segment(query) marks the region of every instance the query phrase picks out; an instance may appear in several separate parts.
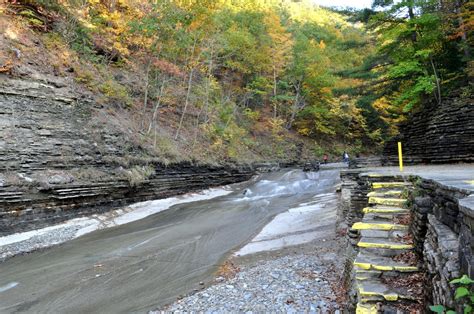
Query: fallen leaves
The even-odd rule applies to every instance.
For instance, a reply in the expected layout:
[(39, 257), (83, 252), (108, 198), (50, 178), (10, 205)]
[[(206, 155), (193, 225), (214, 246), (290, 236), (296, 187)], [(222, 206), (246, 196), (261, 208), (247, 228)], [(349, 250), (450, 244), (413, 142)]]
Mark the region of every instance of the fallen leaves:
[(413, 300), (421, 302), (424, 298), (425, 277), (424, 273), (418, 272), (420, 273), (406, 274), (401, 276), (393, 277), (382, 277), (381, 281), (391, 287), (397, 290), (401, 290), (406, 291), (406, 294)]
[(411, 266), (416, 266), (418, 263), (418, 257), (415, 253), (411, 251), (407, 251), (399, 254), (393, 257), (393, 260), (399, 262), (403, 262)]
[(0, 65), (0, 73), (9, 73), (11, 70), (13, 66), (13, 64), (11, 60), (7, 60), (5, 63)]
[(399, 215), (394, 217), (394, 223), (404, 225), (410, 225), (411, 221), (412, 223), (412, 218), (411, 214), (406, 214), (402, 215)]
[(396, 240), (402, 243), (407, 244), (413, 245), (414, 243), (414, 239), (412, 234), (406, 234), (402, 236), (398, 236), (397, 234)]
[(232, 261), (229, 260), (223, 263), (219, 268), (217, 274), (218, 277), (222, 277), (228, 280), (229, 279), (233, 278), (239, 271), (240, 273), (240, 267), (239, 267), (232, 262)]

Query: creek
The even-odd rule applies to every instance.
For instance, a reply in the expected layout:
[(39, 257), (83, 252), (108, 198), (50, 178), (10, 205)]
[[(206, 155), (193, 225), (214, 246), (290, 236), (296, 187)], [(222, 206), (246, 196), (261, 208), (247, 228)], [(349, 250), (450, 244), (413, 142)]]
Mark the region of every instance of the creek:
[[(258, 238), (257, 234), (278, 215), (294, 208), (303, 213), (313, 206), (319, 207), (327, 195), (335, 192), (335, 186), (339, 181), (339, 169), (314, 172), (304, 172), (300, 170), (286, 170), (265, 174), (247, 182), (235, 185), (230, 194), (210, 199), (175, 205), (168, 209), (131, 223), (92, 232), (76, 239), (51, 248), (12, 258), (0, 264), (0, 312), (4, 313), (28, 311), (39, 312), (144, 312), (175, 301), (178, 296), (189, 293), (199, 286), (199, 282), (211, 283), (217, 269), (229, 256)], [(297, 227), (296, 232), (290, 232), (293, 238), (299, 234), (308, 237), (306, 229)], [(272, 236), (266, 238), (279, 243), (276, 247), (284, 246), (272, 230), (267, 230)], [(306, 219), (296, 219), (291, 222), (305, 224)], [(324, 216), (322, 209), (318, 215)]]

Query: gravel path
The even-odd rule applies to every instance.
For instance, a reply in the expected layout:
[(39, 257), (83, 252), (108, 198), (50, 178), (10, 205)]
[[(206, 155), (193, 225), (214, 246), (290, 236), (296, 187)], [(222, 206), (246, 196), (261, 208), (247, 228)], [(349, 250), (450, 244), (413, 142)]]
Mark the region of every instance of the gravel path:
[(341, 288), (342, 284), (339, 280), (342, 274), (343, 258), (336, 253), (334, 247), (339, 244), (334, 243), (332, 247), (321, 248), (279, 257), (275, 256), (267, 260), (254, 261), (253, 265), (240, 266), (240, 271), (231, 279), (226, 280), (222, 277), (216, 277), (216, 284), (180, 300), (164, 309), (166, 311), (191, 312), (199, 311), (208, 313), (217, 312), (249, 312), (300, 312), (323, 313), (340, 313), (334, 288)]

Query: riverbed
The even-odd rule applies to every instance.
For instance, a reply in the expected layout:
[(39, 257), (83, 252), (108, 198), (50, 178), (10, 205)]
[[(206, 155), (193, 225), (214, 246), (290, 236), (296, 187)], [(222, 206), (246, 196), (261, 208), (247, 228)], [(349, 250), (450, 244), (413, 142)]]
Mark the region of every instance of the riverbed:
[(249, 182), (231, 187), (229, 194), (209, 199), (175, 205), (139, 220), (105, 229), (95, 231), (49, 249), (11, 258), (0, 264), (0, 312), (28, 311), (41, 312), (141, 312), (161, 307), (174, 302), (178, 296), (192, 293), (198, 286), (212, 284), (216, 270), (231, 256), (258, 256), (258, 252), (269, 252), (317, 240), (328, 231), (334, 233), (335, 217), (335, 208), (323, 206), (332, 201), (339, 178), (338, 170), (326, 170), (318, 172), (303, 172), (299, 170), (287, 170), (263, 175)]

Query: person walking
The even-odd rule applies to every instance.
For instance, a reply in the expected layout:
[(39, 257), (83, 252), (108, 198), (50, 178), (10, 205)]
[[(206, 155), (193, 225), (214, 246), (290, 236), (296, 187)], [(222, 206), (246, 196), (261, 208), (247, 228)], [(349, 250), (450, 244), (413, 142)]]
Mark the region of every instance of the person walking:
[(343, 153), (343, 162), (348, 162), (349, 160), (349, 156), (347, 152), (345, 150)]
[(326, 154), (323, 155), (323, 160), (324, 164), (327, 164), (328, 160), (328, 155)]

